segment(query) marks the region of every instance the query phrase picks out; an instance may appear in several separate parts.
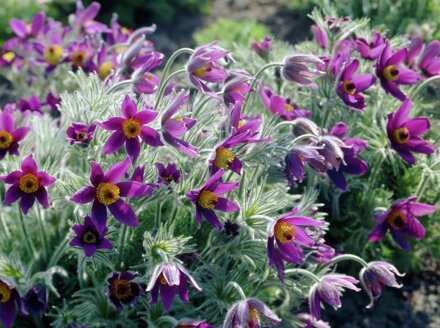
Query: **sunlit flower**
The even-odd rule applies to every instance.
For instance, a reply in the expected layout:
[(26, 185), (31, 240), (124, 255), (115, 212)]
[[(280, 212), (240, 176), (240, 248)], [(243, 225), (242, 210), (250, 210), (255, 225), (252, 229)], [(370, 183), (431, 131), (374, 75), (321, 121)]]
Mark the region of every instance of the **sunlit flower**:
[(75, 28), (80, 28), (83, 33), (88, 34), (93, 34), (105, 32), (108, 30), (107, 25), (94, 21), (94, 18), (98, 15), (101, 5), (97, 2), (93, 2), (87, 7), (85, 8), (80, 0), (76, 2), (76, 10), (75, 14), (69, 17), (70, 25)]
[(270, 321), (273, 325), (277, 325), (281, 323), (281, 319), (269, 308), (264, 303), (257, 299), (253, 298), (248, 299), (236, 302), (229, 310), (226, 315), (222, 328), (257, 328), (261, 327), (261, 320), (260, 316), (262, 315)]
[(331, 328), (329, 324), (327, 322), (320, 320), (315, 320), (310, 314), (306, 313), (301, 313), (303, 314), (299, 314), (298, 317), (302, 324), (301, 328)]
[(11, 113), (7, 109), (2, 111), (0, 117), (0, 160), (2, 160), (8, 152), (11, 155), (15, 155), (19, 156), (20, 154), (18, 150), (19, 146), (19, 142), (23, 140), (31, 128), (30, 126), (26, 126), (15, 129), (15, 124), (14, 119)]
[(321, 27), (314, 25), (312, 25), (311, 28), (313, 32), (315, 41), (319, 44), (318, 45), (322, 47), (322, 48), (326, 48), (328, 45), (328, 38), (326, 33)]
[(305, 64), (319, 65), (317, 64), (324, 64), (324, 62), (316, 56), (312, 55), (291, 55), (286, 57), (284, 61), (284, 65), (281, 71), (283, 76), (289, 81), (300, 85), (307, 86), (317, 86), (309, 78), (319, 77), (325, 75), (325, 72), (320, 71)]
[(273, 45), (271, 44), (272, 38), (270, 37), (265, 37), (263, 41), (260, 42), (252, 41), (251, 45), (251, 49), (256, 52), (259, 56), (263, 57), (263, 58), (268, 56), (268, 55), (273, 48)]
[(66, 134), (67, 133), (66, 141), (70, 142), (71, 145), (75, 144), (79, 144), (83, 145), (86, 144), (92, 140), (96, 127), (97, 123), (94, 123), (89, 126), (83, 123), (79, 122), (73, 122), (71, 126), (67, 128)]
[(371, 42), (369, 42), (363, 38), (358, 38), (355, 40), (357, 48), (362, 58), (367, 59), (373, 60), (378, 58), (384, 49), (385, 45), (388, 40), (379, 33), (373, 30), (372, 35)]
[(120, 273), (118, 272), (113, 272), (108, 276), (107, 281), (108, 285), (104, 289), (104, 293), (109, 299), (112, 304), (115, 308), (117, 312), (121, 312), (124, 305), (132, 307), (137, 304), (137, 298), (142, 295), (144, 295), (144, 285), (140, 283), (133, 280), (138, 276), (138, 272), (129, 271)]
[(250, 74), (245, 71), (241, 70), (229, 70), (228, 73), (228, 78), (224, 86), (223, 91), (223, 97), (226, 104), (234, 104), (235, 102), (244, 103), (246, 97), (245, 95), (250, 92), (255, 91), (249, 87), (248, 81), (249, 83), (253, 78)]
[(202, 320), (185, 319), (181, 319), (177, 324), (177, 325), (172, 328), (215, 328), (204, 321), (206, 320), (200, 321)]
[(314, 160), (320, 162), (324, 161), (324, 157), (318, 152), (324, 147), (319, 147), (307, 145), (293, 146), (291, 150), (285, 157), (285, 166), (284, 173), (285, 173), (289, 183), (291, 186), (296, 188), (298, 185), (295, 181), (300, 181), (301, 182), (304, 178), (305, 173), (304, 164), (310, 160)]

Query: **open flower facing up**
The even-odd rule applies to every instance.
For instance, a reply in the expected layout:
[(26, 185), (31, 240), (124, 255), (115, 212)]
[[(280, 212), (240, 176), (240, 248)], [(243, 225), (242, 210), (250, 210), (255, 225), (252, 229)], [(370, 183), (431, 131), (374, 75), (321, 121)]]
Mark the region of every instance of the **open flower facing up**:
[(44, 285), (40, 283), (38, 283), (30, 289), (28, 291), (22, 300), (25, 313), (31, 314), (35, 317), (39, 313), (46, 314), (47, 308), (47, 304), (46, 289)]
[(421, 135), (429, 131), (430, 127), (429, 119), (425, 117), (418, 117), (410, 119), (408, 117), (411, 109), (412, 103), (411, 99), (406, 99), (401, 105), (395, 114), (393, 113), (388, 114), (387, 132), (390, 145), (405, 161), (411, 165), (415, 163), (416, 159), (411, 152), (427, 154), (431, 154), (435, 151), (435, 147), (431, 144), (419, 137)]
[(360, 291), (360, 289), (355, 286), (359, 281), (352, 277), (334, 273), (330, 273), (321, 278), (319, 283), (315, 283), (311, 288), (309, 292), (309, 308), (311, 316), (316, 320), (321, 320), (321, 310), (320, 301), (321, 299), (330, 305), (336, 308), (341, 308), (341, 300), (340, 300), (342, 288), (347, 288), (356, 291)]
[(215, 328), (204, 321), (206, 320), (200, 321), (202, 320), (185, 319), (181, 319), (177, 324), (177, 325), (172, 328)]
[(302, 245), (307, 247), (311, 247), (316, 243), (307, 233), (304, 229), (298, 226), (320, 227), (325, 223), (307, 217), (293, 216), (300, 211), (298, 208), (293, 208), (292, 212), (285, 214), (280, 218), (269, 223), (267, 230), (268, 239), (267, 244), (267, 252), (270, 266), (275, 265), (280, 281), (284, 283), (284, 266), (283, 261), (298, 264), (304, 262), (303, 249), (297, 245)]
[(369, 241), (376, 242), (382, 239), (389, 229), (393, 238), (398, 243), (400, 247), (406, 251), (410, 251), (410, 246), (404, 235), (407, 235), (416, 239), (421, 239), (425, 236), (426, 231), (422, 224), (415, 218), (427, 215), (435, 212), (436, 207), (428, 204), (414, 202), (418, 199), (415, 195), (408, 198), (394, 202), (391, 206), (385, 213), (374, 215), (374, 219), (378, 222), (376, 226), (369, 235)]
[(372, 35), (371, 42), (368, 42), (365, 38), (360, 38), (356, 39), (356, 43), (357, 49), (361, 55), (362, 58), (367, 59), (373, 60), (378, 58), (383, 50), (387, 41), (387, 39), (377, 32), (373, 30)]
[(291, 55), (286, 57), (284, 61), (284, 65), (281, 71), (283, 76), (289, 81), (300, 85), (307, 86), (315, 86), (317, 85), (308, 79), (325, 75), (325, 73), (317, 69), (307, 66), (306, 64), (318, 65), (319, 64), (325, 64), (322, 60), (316, 56), (312, 55)]
[(407, 51), (405, 48), (392, 52), (390, 43), (388, 42), (381, 53), (381, 54), (375, 65), (376, 67), (376, 75), (379, 77), (381, 85), (387, 94), (389, 93), (396, 98), (402, 101), (406, 99), (405, 94), (401, 91), (397, 85), (408, 85), (416, 83), (420, 79), (417, 73), (410, 69), (399, 66), (405, 59), (407, 55)]
[(388, 286), (397, 288), (401, 288), (403, 285), (397, 283), (396, 275), (402, 277), (405, 275), (400, 273), (396, 268), (396, 267), (389, 263), (380, 261), (372, 261), (374, 262), (369, 262), (367, 267), (362, 269), (360, 273), (360, 280), (367, 292), (370, 299), (370, 304), (366, 307), (370, 309), (381, 295), (383, 286)]
[(166, 168), (163, 164), (159, 163), (158, 163), (153, 164), (157, 167), (159, 175), (158, 180), (159, 183), (163, 183), (167, 185), (169, 185), (173, 182), (175, 183), (179, 183), (181, 175), (180, 176), (180, 171), (176, 169), (176, 164), (174, 163), (169, 163)]
[(0, 318), (2, 325), (6, 328), (11, 328), (14, 322), (18, 310), (20, 314), (24, 314), (22, 306), (22, 301), (18, 292), (14, 284), (9, 280), (4, 278), (0, 278)]
[(265, 304), (259, 300), (254, 298), (248, 298), (250, 299), (243, 300), (236, 303), (230, 308), (226, 315), (222, 328), (257, 328), (261, 327), (260, 318), (261, 314), (269, 320), (273, 325), (277, 325), (281, 323), (281, 319), (269, 308)]
[(109, 299), (112, 304), (115, 308), (117, 312), (121, 312), (123, 308), (123, 305), (130, 306), (135, 306), (137, 303), (137, 299), (140, 295), (144, 295), (144, 288), (143, 284), (133, 281), (138, 275), (137, 272), (128, 271), (120, 273), (118, 272), (113, 272), (109, 275), (107, 280), (108, 286), (104, 288), (104, 293)]
[(304, 165), (306, 161), (314, 160), (318, 162), (322, 162), (325, 158), (318, 152), (323, 148), (321, 147), (312, 146), (306, 145), (293, 146), (291, 150), (285, 157), (285, 166), (284, 173), (285, 173), (289, 183), (291, 186), (296, 188), (298, 185), (295, 181), (300, 181), (301, 182), (304, 178), (305, 173)]
[(440, 41), (434, 40), (427, 45), (424, 49), (419, 59), (419, 67), (427, 77), (434, 76), (440, 74), (440, 59), (438, 56), (440, 52)]
[(71, 145), (76, 144), (86, 145), (88, 143), (93, 139), (93, 137), (96, 127), (97, 123), (94, 123), (89, 126), (83, 123), (79, 122), (73, 122), (71, 126), (67, 128), (66, 134), (67, 133), (66, 141), (70, 142)]
[(270, 37), (265, 37), (263, 41), (260, 42), (252, 41), (251, 45), (251, 49), (261, 57), (265, 58), (266, 57), (267, 57), (270, 52), (273, 48), (273, 45), (271, 44), (272, 38)]
[(14, 119), (11, 113), (7, 110), (2, 110), (0, 118), (0, 160), (2, 160), (8, 152), (11, 155), (15, 155), (19, 156), (20, 154), (18, 150), (19, 145), (18, 143), (25, 138), (25, 137), (31, 128), (32, 127), (26, 126), (15, 129), (15, 124)]
[(152, 299), (149, 304), (156, 304), (160, 290), (161, 299), (166, 310), (170, 308), (177, 290), (181, 300), (186, 303), (189, 302), (188, 293), (188, 286), (186, 280), (188, 280), (198, 291), (202, 290), (190, 274), (186, 270), (184, 267), (177, 263), (171, 262), (166, 262), (156, 266), (146, 290), (151, 291)]
[(219, 62), (219, 60), (226, 56), (230, 60), (232, 60), (229, 55), (229, 51), (217, 46), (217, 42), (211, 42), (213, 43), (196, 48), (189, 61), (186, 67), (191, 83), (204, 94), (217, 98), (221, 98), (217, 94), (201, 81), (208, 82), (217, 83), (225, 81), (228, 76), (226, 71), (223, 66)]
[(201, 189), (197, 190), (193, 190), (185, 194), (190, 199), (191, 203), (196, 205), (196, 218), (200, 225), (202, 221), (202, 217), (205, 217), (208, 222), (219, 230), (222, 230), (222, 224), (215, 213), (213, 209), (225, 212), (237, 212), (241, 209), (236, 204), (225, 198), (218, 195), (234, 190), (239, 187), (239, 182), (220, 182), (224, 173), (224, 169), (220, 169), (213, 175), (209, 179)]
[(69, 200), (79, 204), (83, 204), (93, 202), (91, 213), (94, 221), (99, 231), (103, 231), (106, 225), (107, 219), (107, 207), (116, 219), (129, 226), (138, 226), (138, 219), (131, 206), (124, 201), (119, 197), (134, 198), (152, 195), (152, 187), (135, 181), (118, 182), (124, 175), (132, 162), (128, 156), (124, 161), (117, 163), (112, 167), (105, 174), (99, 164), (95, 162), (91, 162), (91, 168), (90, 181), (92, 185), (84, 187), (77, 191)]
[(148, 110), (137, 112), (137, 107), (134, 101), (126, 94), (121, 111), (124, 117), (113, 117), (106, 121), (98, 124), (105, 130), (115, 131), (109, 138), (104, 146), (103, 151), (104, 154), (110, 154), (116, 151), (122, 147), (125, 142), (127, 154), (131, 156), (134, 162), (137, 159), (140, 153), (140, 139), (147, 144), (153, 147), (162, 146), (163, 144), (157, 131), (145, 125), (146, 124), (152, 122), (156, 117), (158, 113)]
[(24, 44), (31, 38), (37, 38), (41, 30), (43, 29), (46, 16), (44, 12), (40, 12), (35, 15), (30, 24), (27, 24), (21, 20), (16, 18), (12, 18), (9, 22), (10, 26), (13, 31), (17, 36), (13, 38), (6, 41), (2, 47), (6, 50), (13, 50), (17, 48), (21, 43), (25, 48), (26, 50), (30, 50), (30, 43)]
[(99, 231), (96, 225), (89, 216), (84, 216), (84, 225), (76, 225), (71, 228), (77, 235), (70, 241), (69, 246), (73, 246), (82, 247), (86, 256), (88, 257), (93, 256), (96, 250), (101, 249), (105, 249), (112, 250), (112, 245), (110, 241), (104, 237), (108, 230), (106, 227), (101, 231)]
[(13, 203), (21, 197), (20, 206), (24, 214), (27, 214), (29, 209), (33, 206), (36, 198), (43, 207), (47, 208), (50, 206), (46, 187), (51, 186), (56, 180), (55, 178), (42, 171), (38, 171), (37, 165), (32, 154), (26, 157), (21, 164), (21, 171), (16, 171), (12, 172), (6, 176), (0, 176), (0, 179), (4, 181), (7, 184), (13, 184), (6, 193), (3, 205), (7, 205)]

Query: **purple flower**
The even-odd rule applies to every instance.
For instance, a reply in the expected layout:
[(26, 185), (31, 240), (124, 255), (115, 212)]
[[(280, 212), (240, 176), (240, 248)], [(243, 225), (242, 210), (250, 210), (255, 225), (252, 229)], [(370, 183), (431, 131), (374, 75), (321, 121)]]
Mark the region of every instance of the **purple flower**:
[(54, 117), (59, 117), (61, 113), (59, 112), (58, 107), (61, 103), (61, 98), (58, 98), (54, 96), (50, 91), (47, 95), (46, 99), (46, 103), (42, 104), (44, 106), (48, 106), (49, 108), (50, 114)]
[(22, 300), (24, 309), (25, 312), (34, 315), (32, 316), (37, 316), (39, 312), (46, 315), (47, 307), (47, 301), (46, 290), (45, 286), (39, 283), (29, 289), (25, 296)]
[(374, 219), (378, 222), (376, 226), (369, 235), (368, 239), (372, 242), (376, 242), (382, 239), (389, 229), (393, 238), (398, 243), (400, 247), (406, 251), (410, 251), (410, 246), (408, 242), (405, 238), (405, 234), (419, 240), (425, 236), (426, 231), (422, 224), (415, 218), (433, 213), (436, 211), (436, 207), (428, 204), (414, 202), (418, 199), (415, 195), (410, 197), (405, 199), (395, 201), (385, 213), (374, 215)]
[(213, 43), (196, 48), (189, 61), (186, 68), (189, 75), (189, 78), (192, 84), (203, 93), (216, 98), (221, 98), (205, 84), (201, 81), (217, 83), (225, 81), (228, 76), (226, 71), (222, 65), (217, 61), (226, 56), (230, 61), (229, 51), (217, 46), (217, 42), (211, 42)]
[(250, 74), (242, 70), (232, 70), (228, 72), (229, 77), (227, 81), (224, 86), (223, 93), (224, 102), (228, 105), (229, 104), (233, 104), (236, 102), (243, 103), (245, 102), (246, 94), (254, 90), (250, 88), (248, 82), (254, 78)]
[(326, 73), (310, 67), (305, 64), (308, 63), (315, 65), (324, 64), (324, 62), (316, 56), (312, 55), (291, 55), (286, 57), (284, 61), (284, 65), (281, 71), (283, 76), (289, 81), (300, 85), (307, 86), (315, 86), (317, 85), (308, 79), (309, 78), (320, 77)]
[(392, 264), (385, 262), (378, 261), (368, 262), (368, 266), (363, 268), (360, 273), (360, 280), (367, 292), (370, 299), (370, 303), (366, 308), (370, 308), (374, 305), (374, 301), (377, 301), (381, 295), (383, 286), (388, 286), (397, 288), (401, 288), (403, 285), (397, 283), (396, 279), (396, 275), (402, 277), (405, 275), (400, 273)]
[(265, 37), (263, 41), (259, 42), (253, 41), (251, 44), (251, 49), (257, 53), (260, 57), (267, 57), (269, 53), (273, 48), (273, 45), (271, 45), (272, 38), (270, 37)]
[[(155, 67), (161, 64), (163, 58), (163, 54), (158, 52), (150, 52), (149, 55), (145, 59), (146, 61), (133, 73), (132, 78), (134, 82), (133, 86), (135, 92), (140, 93), (151, 94), (155, 93), (160, 83), (160, 79), (155, 75), (149, 72), (151, 70)], [(146, 57), (142, 55), (138, 57)]]
[(89, 126), (83, 123), (79, 122), (73, 122), (71, 126), (67, 128), (66, 134), (67, 133), (66, 141), (70, 141), (71, 145), (75, 144), (79, 144), (83, 145), (86, 144), (92, 140), (96, 127), (97, 123), (94, 123)]
[(100, 232), (90, 216), (84, 216), (84, 225), (76, 225), (71, 228), (76, 233), (76, 237), (75, 237), (70, 241), (69, 246), (73, 246), (82, 247), (86, 256), (88, 257), (93, 256), (96, 250), (101, 249), (105, 249), (112, 250), (112, 245), (110, 241), (104, 237), (108, 230), (106, 227)]
[(94, 51), (91, 49), (86, 41), (80, 42), (73, 42), (66, 48), (67, 56), (66, 61), (72, 62), (72, 71), (75, 72), (80, 68), (81, 68), (86, 72), (92, 71), (90, 70), (91, 59), (94, 55)]
[(173, 182), (175, 183), (179, 183), (181, 175), (180, 176), (180, 171), (176, 169), (176, 164), (174, 163), (169, 163), (166, 168), (163, 164), (159, 163), (158, 163), (153, 164), (157, 167), (159, 175), (158, 180), (159, 183), (163, 183), (167, 185), (169, 185)]
[(159, 291), (160, 293), (164, 308), (167, 310), (171, 307), (174, 297), (177, 291), (179, 292), (179, 296), (182, 302), (189, 303), (188, 292), (188, 286), (186, 280), (188, 280), (198, 291), (202, 290), (190, 274), (186, 270), (184, 267), (179, 264), (172, 262), (166, 262), (156, 266), (153, 273), (150, 281), (147, 287), (146, 291), (151, 291), (152, 298), (149, 304), (154, 304), (157, 302)]
[(76, 1), (76, 10), (75, 14), (71, 17), (70, 21), (70, 25), (75, 28), (80, 28), (83, 33), (88, 34), (93, 34), (107, 32), (108, 30), (107, 25), (94, 21), (94, 18), (97, 16), (101, 6), (98, 2), (93, 2), (85, 9), (81, 0)]
[(190, 199), (191, 203), (196, 205), (196, 218), (200, 225), (202, 221), (202, 216), (205, 217), (208, 222), (219, 230), (222, 230), (222, 225), (213, 209), (225, 212), (237, 212), (241, 209), (236, 204), (225, 198), (219, 196), (219, 195), (235, 189), (239, 187), (239, 182), (220, 182), (224, 173), (224, 169), (220, 169), (213, 175), (212, 175), (202, 188), (198, 190), (192, 190), (185, 195)]
[(405, 48), (392, 52), (390, 43), (388, 41), (375, 64), (377, 77), (379, 77), (381, 85), (387, 94), (389, 93), (396, 98), (402, 101), (406, 99), (405, 94), (399, 89), (397, 85), (408, 85), (416, 83), (420, 79), (417, 73), (410, 69), (398, 66), (406, 59), (407, 51)]
[(105, 130), (115, 131), (109, 138), (104, 146), (103, 151), (104, 154), (110, 154), (116, 151), (122, 147), (125, 142), (127, 154), (131, 156), (134, 162), (137, 159), (140, 153), (140, 139), (144, 142), (153, 147), (162, 146), (163, 144), (160, 139), (160, 135), (153, 129), (145, 125), (153, 121), (158, 113), (148, 110), (138, 111), (135, 103), (127, 94), (123, 102), (121, 111), (124, 117), (113, 117), (106, 121), (98, 124)]
[(189, 97), (189, 93), (185, 91), (182, 91), (175, 97), (163, 114), (161, 120), (162, 129), (162, 133), (164, 140), (172, 146), (189, 155), (193, 157), (197, 157), (199, 149), (195, 147), (181, 139), (177, 138), (183, 135), (194, 126), (197, 121), (193, 119), (186, 118), (175, 116), (177, 117), (172, 117)]
[(436, 56), (438, 56), (440, 52), (440, 42), (435, 40), (429, 43), (424, 49), (419, 59), (419, 67), (423, 72), (428, 77), (440, 74), (440, 58)]
[(35, 95), (31, 95), (28, 101), (22, 97), (19, 101), (19, 103), (18, 107), (20, 111), (24, 113), (29, 112), (35, 113), (33, 112), (41, 113), (41, 109), (42, 105), (39, 100)]
[(214, 328), (214, 327), (210, 325), (204, 320), (203, 321), (191, 319), (181, 319), (177, 324), (174, 328)]
[(238, 228), (239, 230), (239, 225), (231, 222), (232, 221), (228, 220), (224, 223), (224, 233), (227, 235), (234, 236), (238, 236), (239, 234)]
[(18, 150), (20, 141), (23, 140), (31, 128), (30, 126), (26, 126), (15, 129), (14, 125), (15, 123), (12, 114), (6, 109), (1, 112), (0, 119), (0, 162), (8, 152), (11, 155), (15, 155), (19, 156), (20, 154)]
[(388, 114), (387, 132), (390, 145), (405, 161), (411, 165), (415, 163), (416, 159), (410, 152), (429, 154), (435, 152), (435, 147), (431, 144), (419, 137), (421, 135), (429, 131), (430, 127), (429, 119), (425, 117), (418, 117), (410, 119), (408, 117), (411, 109), (412, 103), (411, 99), (406, 99), (401, 105), (395, 114), (393, 113)]
[(417, 35), (412, 38), (410, 43), (408, 47), (407, 55), (405, 59), (405, 61), (410, 67), (414, 69), (416, 65), (416, 61), (415, 59), (419, 53), (420, 53), (424, 46), (423, 39), (421, 36)]
[(328, 323), (321, 320), (314, 320), (314, 319), (311, 315), (307, 313), (303, 313), (298, 315), (298, 319), (302, 322), (301, 323), (305, 324), (305, 326), (300, 326), (303, 328), (331, 328), (329, 324)]
[(341, 300), (340, 302), (341, 291), (344, 288), (346, 288), (357, 291), (361, 290), (355, 286), (359, 281), (352, 277), (339, 274), (330, 273), (321, 278), (319, 283), (315, 283), (311, 288), (309, 292), (309, 308), (311, 316), (316, 320), (321, 320), (321, 312), (320, 301), (321, 299), (330, 305), (337, 308), (341, 308)]
[(318, 151), (324, 147), (319, 147), (306, 145), (302, 146), (293, 146), (291, 150), (285, 157), (285, 166), (284, 173), (285, 173), (289, 183), (291, 186), (296, 188), (299, 185), (296, 183), (296, 179), (301, 182), (304, 178), (305, 172), (304, 165), (306, 161), (315, 160), (319, 162), (323, 162), (324, 158)]
[(10, 328), (13, 324), (18, 310), (20, 314), (25, 314), (24, 310), (22, 307), (22, 301), (18, 292), (14, 284), (9, 280), (1, 277), (0, 282), (0, 319), (2, 323), (5, 328)]
[(118, 182), (124, 175), (132, 163), (128, 156), (124, 161), (117, 163), (111, 168), (105, 174), (99, 164), (95, 162), (90, 162), (92, 169), (90, 177), (91, 186), (84, 187), (77, 191), (69, 200), (79, 204), (85, 204), (93, 201), (92, 210), (91, 209), (92, 218), (99, 231), (103, 231), (106, 225), (107, 219), (107, 207), (116, 219), (122, 223), (131, 226), (138, 226), (139, 222), (135, 213), (129, 205), (119, 197), (133, 198), (146, 196), (152, 194), (152, 187), (134, 181)]
[(293, 208), (292, 212), (285, 214), (278, 219), (269, 224), (267, 230), (268, 239), (267, 244), (267, 253), (269, 260), (269, 265), (271, 266), (275, 265), (280, 281), (284, 283), (284, 266), (283, 261), (298, 264), (304, 262), (303, 250), (297, 244), (309, 247), (313, 246), (315, 242), (307, 233), (304, 229), (298, 226), (320, 227), (325, 223), (307, 217), (293, 216), (300, 211), (298, 208)]
[(265, 304), (259, 300), (254, 298), (250, 298), (248, 299), (236, 302), (229, 310), (226, 315), (222, 328), (243, 328), (247, 327), (252, 328), (257, 328), (261, 327), (260, 320), (260, 315), (263, 314), (273, 325), (277, 325), (281, 323), (281, 319), (269, 308)]
[(358, 94), (367, 89), (371, 86), (376, 82), (376, 77), (372, 74), (368, 74), (354, 75), (357, 70), (359, 66), (359, 61), (356, 59), (354, 59), (346, 66), (338, 76), (336, 84), (337, 85), (336, 89), (337, 93), (345, 103), (351, 108), (360, 112), (363, 112), (362, 108), (366, 107), (363, 95)]
[(325, 31), (320, 27), (315, 25), (312, 25), (311, 28), (313, 32), (315, 40), (318, 44), (320, 46), (325, 49), (328, 45), (328, 38)]
[(373, 60), (378, 58), (382, 52), (388, 40), (379, 33), (375, 31), (372, 31), (372, 35), (371, 42), (367, 42), (367, 40), (363, 38), (359, 38), (355, 40), (357, 48), (362, 58), (367, 59)]
[(45, 17), (45, 12), (38, 12), (35, 16), (30, 24), (27, 24), (21, 20), (16, 18), (12, 18), (9, 22), (10, 26), (13, 31), (17, 36), (17, 38), (13, 38), (7, 41), (4, 46), (6, 50), (13, 50), (19, 43), (23, 43), (27, 41), (27, 39), (32, 38), (37, 38), (40, 31), (44, 27)]
[(335, 249), (330, 246), (326, 244), (320, 243), (316, 243), (313, 247), (315, 250), (313, 254), (312, 255), (317, 262), (322, 263), (328, 263), (336, 254), (336, 253)]
[(4, 202), (3, 203), (4, 206), (12, 203), (21, 198), (20, 206), (24, 214), (27, 214), (29, 209), (33, 206), (36, 198), (43, 207), (47, 208), (50, 206), (46, 189), (46, 187), (51, 186), (56, 180), (55, 178), (42, 171), (38, 171), (37, 165), (31, 153), (21, 162), (21, 171), (15, 171), (5, 176), (0, 176), (0, 179), (4, 181), (7, 184), (13, 184), (6, 193)]
[(137, 303), (137, 299), (140, 295), (144, 295), (144, 285), (131, 280), (135, 279), (139, 274), (136, 272), (128, 271), (120, 273), (118, 272), (113, 272), (107, 277), (108, 286), (104, 288), (104, 293), (109, 299), (112, 304), (115, 308), (117, 312), (121, 312), (123, 308), (123, 305), (130, 306), (135, 306)]

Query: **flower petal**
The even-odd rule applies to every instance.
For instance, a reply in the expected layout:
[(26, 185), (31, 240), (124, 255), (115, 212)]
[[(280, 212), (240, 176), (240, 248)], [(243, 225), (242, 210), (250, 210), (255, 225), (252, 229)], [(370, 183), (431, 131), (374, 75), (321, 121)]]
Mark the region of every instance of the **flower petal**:
[(107, 175), (106, 173), (105, 178), (109, 183), (114, 183), (122, 178), (125, 174), (128, 168), (131, 166), (132, 162), (130, 158), (131, 157), (125, 157), (127, 158), (123, 161), (117, 163), (107, 171)]
[(109, 210), (118, 221), (129, 226), (136, 227), (139, 225), (138, 219), (134, 211), (133, 210), (127, 203), (120, 199), (119, 198), (116, 202), (108, 206)]

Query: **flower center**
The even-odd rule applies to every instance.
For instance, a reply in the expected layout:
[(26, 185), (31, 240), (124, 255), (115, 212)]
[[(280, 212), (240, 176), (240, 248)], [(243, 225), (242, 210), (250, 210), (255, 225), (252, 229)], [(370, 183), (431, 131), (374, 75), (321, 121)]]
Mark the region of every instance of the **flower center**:
[(111, 62), (105, 62), (99, 67), (98, 71), (98, 74), (101, 80), (104, 80), (111, 72), (111, 71), (114, 67), (113, 63)]
[(351, 95), (355, 94), (356, 93), (356, 89), (355, 84), (350, 81), (351, 80), (347, 80), (343, 82), (343, 89), (344, 93)]
[(131, 118), (129, 119), (127, 119), (122, 125), (125, 136), (129, 138), (134, 138), (138, 136), (141, 132), (141, 125), (139, 121), (135, 119)]
[(175, 181), (174, 177), (172, 175), (168, 175), (170, 176), (166, 176), (162, 178), (164, 179), (166, 184), (168, 185), (172, 182)]
[(84, 62), (87, 57), (87, 55), (84, 51), (80, 50), (78, 50), (74, 52), (72, 56), (72, 62), (77, 66), (82, 66)]
[(52, 65), (57, 65), (59, 62), (62, 56), (64, 51), (63, 48), (58, 45), (53, 44), (51, 45), (45, 49), (44, 53), (44, 57), (47, 62)]
[(260, 312), (254, 307), (253, 306), (249, 306), (249, 309), (248, 322), (251, 322), (256, 324), (259, 323)]
[(199, 68), (192, 72), (193, 75), (199, 78), (202, 78), (206, 76), (212, 69), (212, 67), (208, 65), (206, 65)]
[(162, 272), (159, 277), (160, 284), (164, 285), (168, 285), (168, 284)]
[(393, 228), (398, 230), (405, 226), (408, 220), (407, 216), (401, 212), (397, 210), (392, 210), (388, 215), (386, 219), (388, 224)]
[(210, 209), (214, 208), (217, 204), (218, 200), (218, 195), (210, 191), (204, 190), (200, 193), (198, 200), (198, 204), (202, 207), (206, 209)]
[(117, 279), (118, 280), (113, 281), (110, 287), (110, 290), (113, 296), (119, 300), (122, 300), (128, 298), (131, 294), (131, 284), (129, 281), (125, 280), (121, 280)]
[(239, 128), (246, 124), (244, 121), (240, 120), (238, 124), (238, 128)]
[(87, 136), (87, 132), (85, 131), (78, 133), (75, 138), (78, 141), (83, 141), (83, 139)]
[(7, 284), (1, 281), (0, 282), (0, 303), (5, 303), (9, 301), (11, 297), (12, 292), (11, 290)]
[(9, 132), (5, 131), (0, 131), (0, 149), (5, 149), (9, 148), (13, 141), (13, 137), (12, 136)]
[(294, 107), (291, 105), (287, 103), (285, 105), (285, 111), (290, 111), (294, 110)]
[(14, 52), (8, 51), (10, 52), (7, 52), (2, 55), (2, 59), (4, 59), (6, 61), (11, 62), (16, 56)]
[(399, 70), (394, 65), (390, 65), (390, 66), (385, 67), (382, 72), (382, 74), (385, 79), (389, 81), (394, 81), (398, 79), (399, 75)]
[(29, 173), (24, 175), (20, 178), (19, 187), (23, 192), (28, 193), (32, 193), (36, 192), (39, 188), (39, 181), (37, 177), (33, 174)]
[(284, 244), (289, 242), (293, 240), (296, 234), (294, 227), (290, 224), (284, 221), (278, 221), (275, 225), (274, 230), (274, 234), (276, 239), (280, 242)]
[(117, 201), (119, 198), (120, 189), (115, 185), (107, 182), (105, 183), (100, 183), (96, 189), (96, 195), (100, 203), (106, 205), (110, 205)]
[(181, 117), (175, 117), (168, 119), (171, 120), (175, 120), (181, 122), (183, 122), (183, 118)]
[(393, 130), (392, 137), (393, 141), (397, 143), (398, 144), (403, 144), (407, 142), (410, 138), (410, 133), (408, 129), (406, 128), (400, 128), (394, 131)]
[(218, 167), (224, 169), (228, 169), (230, 165), (231, 165), (235, 158), (234, 154), (226, 148), (221, 147), (216, 150), (216, 156), (213, 163)]
[(96, 245), (97, 243), (98, 238), (97, 234), (90, 230), (88, 230), (82, 235), (81, 239), (82, 243), (87, 244)]

